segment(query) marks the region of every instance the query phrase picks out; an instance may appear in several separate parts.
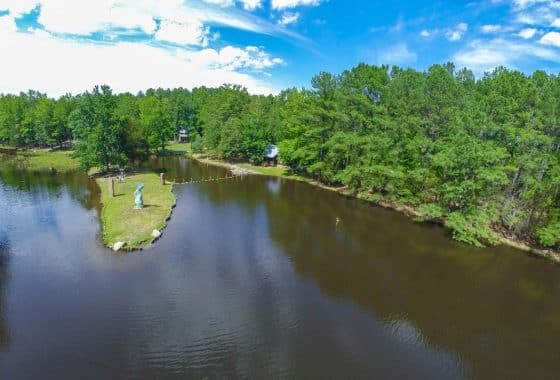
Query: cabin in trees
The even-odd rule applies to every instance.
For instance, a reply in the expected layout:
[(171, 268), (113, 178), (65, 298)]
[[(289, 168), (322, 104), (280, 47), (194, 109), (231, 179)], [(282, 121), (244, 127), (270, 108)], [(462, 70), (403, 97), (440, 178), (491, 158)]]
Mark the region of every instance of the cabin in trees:
[(279, 153), (280, 152), (279, 148), (276, 145), (270, 144), (266, 147), (265, 152), (265, 164), (268, 166), (277, 166)]
[(177, 135), (177, 142), (181, 143), (185, 143), (188, 142), (188, 133), (186, 129), (180, 129)]

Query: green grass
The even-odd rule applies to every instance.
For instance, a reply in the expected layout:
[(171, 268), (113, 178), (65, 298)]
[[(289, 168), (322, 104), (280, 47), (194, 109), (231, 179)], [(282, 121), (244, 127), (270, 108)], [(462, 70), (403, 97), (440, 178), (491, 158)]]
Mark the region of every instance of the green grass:
[(237, 164), (237, 166), (256, 172), (260, 174), (265, 175), (277, 177), (287, 178), (295, 180), (307, 182), (311, 182), (311, 180), (302, 176), (294, 174), (286, 167), (282, 166), (273, 167), (255, 166), (250, 164), (242, 163), (241, 164)]
[(172, 142), (166, 147), (166, 151), (169, 151), (175, 153), (182, 153), (184, 154), (191, 151), (191, 143), (184, 143)]
[[(159, 177), (156, 173), (144, 173), (127, 176), (124, 183), (115, 183), (115, 196), (111, 197), (109, 193), (108, 178), (98, 178), (97, 181), (101, 189), (101, 196), (102, 208), (101, 215), (104, 243), (112, 246), (115, 243), (121, 241), (126, 243), (125, 248), (140, 248), (150, 243), (153, 239), (151, 234), (154, 229), (161, 231), (165, 226), (175, 201), (175, 197), (172, 192), (172, 184), (161, 185)], [(134, 209), (134, 194), (136, 183), (144, 183), (143, 195), (145, 208), (138, 210)]]
[(2, 164), (1, 164), (33, 171), (52, 170), (60, 171), (61, 172), (79, 169), (80, 167), (78, 159), (72, 157), (72, 151), (53, 151), (51, 152), (46, 149), (39, 149), (35, 150), (19, 150), (17, 154), (13, 156), (9, 155), (3, 155)]

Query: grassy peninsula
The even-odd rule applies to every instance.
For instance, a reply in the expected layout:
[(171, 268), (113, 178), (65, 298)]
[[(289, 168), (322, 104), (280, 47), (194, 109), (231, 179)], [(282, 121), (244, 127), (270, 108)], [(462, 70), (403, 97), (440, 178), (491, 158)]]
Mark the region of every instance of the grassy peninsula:
[[(159, 177), (156, 173), (140, 173), (127, 176), (123, 183), (114, 182), (115, 196), (110, 197), (107, 177), (97, 177), (96, 181), (101, 189), (101, 198), (102, 206), (101, 215), (104, 244), (112, 247), (116, 242), (123, 242), (125, 250), (141, 248), (151, 243), (156, 238), (151, 234), (155, 230), (161, 231), (165, 226), (175, 204), (175, 198), (172, 192), (172, 184), (161, 185)], [(59, 173), (81, 169), (80, 161), (74, 157), (74, 151), (52, 151), (48, 149), (21, 149), (17, 150), (4, 146), (2, 148), (14, 153), (3, 154), (0, 163), (0, 168), (17, 168), (32, 171), (50, 171)], [(140, 210), (134, 210), (134, 193), (136, 184), (140, 182), (145, 184), (143, 191), (145, 208)], [(171, 145), (170, 150), (174, 152), (179, 152), (186, 147), (178, 145)]]
[[(102, 208), (101, 215), (104, 243), (111, 247), (118, 242), (125, 242), (124, 249), (136, 249), (144, 247), (154, 241), (155, 237), (151, 235), (154, 229), (160, 231), (164, 228), (176, 201), (172, 189), (172, 184), (161, 185), (159, 177), (156, 173), (140, 173), (127, 176), (124, 182), (119, 183), (115, 181), (114, 186), (115, 194), (112, 198), (109, 192), (108, 178), (97, 178), (96, 180), (101, 190), (101, 198)], [(134, 193), (137, 183), (143, 183), (144, 209), (134, 209)]]

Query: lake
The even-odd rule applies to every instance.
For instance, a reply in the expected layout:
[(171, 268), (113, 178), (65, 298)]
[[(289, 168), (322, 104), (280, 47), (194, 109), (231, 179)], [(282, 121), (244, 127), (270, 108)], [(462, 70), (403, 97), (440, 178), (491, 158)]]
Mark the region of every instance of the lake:
[[(480, 249), (454, 242), (446, 230), (434, 225), (415, 223), (401, 214), (302, 183), (253, 175), (235, 180), (176, 186), (177, 206), (161, 240), (148, 250), (117, 254), (103, 247), (100, 239), (99, 198), (97, 185), (82, 173), (54, 174), (5, 171), (0, 172), (0, 379), (182, 379), (186, 378), (417, 379), (554, 379), (560, 372), (560, 267), (505, 247)], [(225, 175), (224, 169), (199, 164), (185, 158), (171, 157), (152, 160), (144, 166), (166, 171), (169, 179), (185, 180)]]

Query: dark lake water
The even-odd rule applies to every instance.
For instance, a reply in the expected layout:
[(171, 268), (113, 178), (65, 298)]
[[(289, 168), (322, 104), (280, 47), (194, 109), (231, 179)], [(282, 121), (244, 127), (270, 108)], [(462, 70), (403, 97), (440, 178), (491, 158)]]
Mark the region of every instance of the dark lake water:
[[(560, 267), (505, 248), (478, 249), (454, 242), (442, 228), (414, 223), (402, 215), (304, 184), (266, 177), (252, 177), (226, 182), (175, 186), (178, 205), (161, 240), (152, 249), (126, 254), (115, 254), (100, 243), (97, 186), (80, 173), (60, 175), (2, 171), (0, 175), (0, 379), (183, 379), (187, 378), (416, 379), (552, 379), (560, 377)], [(224, 174), (223, 169), (208, 167), (180, 158), (168, 158), (150, 162), (152, 168), (164, 167), (171, 179), (190, 179)]]

